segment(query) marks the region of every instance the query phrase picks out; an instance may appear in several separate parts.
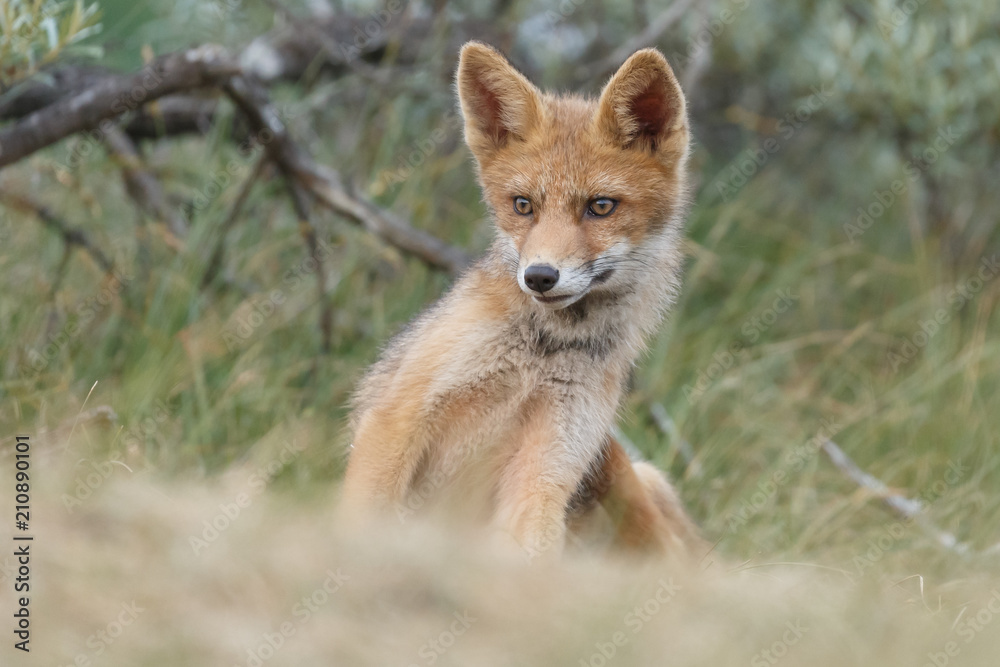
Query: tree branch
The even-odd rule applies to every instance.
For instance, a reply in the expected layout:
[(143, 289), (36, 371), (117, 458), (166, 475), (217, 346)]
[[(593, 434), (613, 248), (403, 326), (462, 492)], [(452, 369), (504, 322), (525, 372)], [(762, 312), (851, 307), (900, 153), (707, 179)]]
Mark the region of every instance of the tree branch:
[(283, 173), (295, 179), (322, 204), (331, 210), (359, 224), (392, 245), (418, 257), (432, 265), (455, 275), (471, 263), (471, 256), (463, 250), (450, 245), (428, 233), (410, 226), (400, 218), (369, 201), (349, 194), (335, 171), (318, 164), (290, 138), (284, 125), (268, 102), (263, 88), (242, 77), (233, 77), (223, 88), (248, 119), (254, 135), (265, 147), (270, 157)]
[[(212, 86), (222, 86), (244, 114), (257, 138), (267, 135), (266, 148), (269, 156), (282, 171), (291, 176), (326, 208), (360, 225), (386, 242), (454, 275), (472, 262), (468, 253), (410, 225), (400, 217), (347, 190), (337, 172), (318, 164), (290, 139), (284, 126), (269, 104), (263, 87), (239, 75), (240, 69), (220, 47), (205, 46), (160, 57), (138, 73), (100, 78), (90, 87), (53, 102), (0, 131), (0, 169), (73, 133), (96, 129), (102, 139), (115, 127), (108, 119), (139, 108), (160, 97)], [(150, 180), (134, 170), (129, 176), (152, 207), (176, 230), (178, 219), (166, 216)], [(326, 54), (349, 59), (357, 55), (343, 48), (340, 53)], [(205, 104), (195, 108), (202, 114), (211, 113)], [(384, 47), (388, 36), (376, 40)], [(376, 49), (373, 44), (365, 43), (364, 49)], [(319, 50), (326, 53), (329, 44)]]
[(332, 331), (332, 305), (327, 298), (326, 289), (326, 276), (325, 265), (315, 229), (311, 219), (307, 199), (300, 184), (295, 178), (293, 174), (286, 173), (286, 180), (293, 206), (299, 221), (300, 233), (304, 238), (311, 257), (316, 265), (315, 271), (316, 275), (317, 293), (320, 311), (319, 321), (321, 338), (321, 348), (324, 353), (329, 353), (331, 349)]
[(75, 245), (85, 250), (105, 273), (111, 273), (114, 269), (113, 263), (103, 251), (93, 243), (83, 230), (72, 226), (64, 222), (49, 209), (25, 196), (9, 192), (4, 190), (0, 190), (0, 202), (11, 208), (33, 214), (47, 227), (61, 236), (67, 245)]
[(134, 143), (118, 126), (109, 126), (104, 133), (104, 141), (111, 155), (120, 165), (128, 194), (149, 214), (163, 221), (175, 237), (182, 238), (187, 234), (187, 224), (177, 211), (169, 205), (162, 186), (153, 174), (145, 168)]
[(235, 200), (226, 218), (219, 227), (217, 240), (201, 282), (202, 289), (209, 286), (215, 279), (222, 267), (225, 248), (225, 240), (228, 233), (240, 216), (254, 184), (263, 172), (265, 167), (271, 162), (266, 154), (258, 160), (251, 173), (242, 184)]
[(934, 526), (923, 514), (924, 506), (920, 501), (911, 499), (893, 491), (883, 482), (861, 469), (837, 444), (830, 440), (825, 440), (821, 447), (832, 463), (852, 481), (860, 487), (868, 491), (877, 497), (895, 514), (904, 520), (914, 522), (939, 544), (949, 550), (962, 554), (968, 553), (968, 545), (959, 542), (955, 536)]
[(107, 130), (102, 121), (115, 117), (165, 95), (216, 85), (240, 70), (220, 47), (207, 45), (190, 50), (169, 54), (155, 60), (137, 73), (106, 78), (85, 90), (46, 106), (0, 131), (0, 169), (13, 163), (32, 153), (75, 133), (100, 127), (101, 132)]
[(622, 64), (628, 57), (641, 48), (653, 46), (666, 31), (679, 22), (686, 12), (697, 0), (675, 0), (671, 5), (652, 20), (644, 31), (630, 40), (624, 43), (604, 58), (588, 65), (581, 66), (576, 73), (577, 78), (582, 81), (587, 81), (608, 75)]

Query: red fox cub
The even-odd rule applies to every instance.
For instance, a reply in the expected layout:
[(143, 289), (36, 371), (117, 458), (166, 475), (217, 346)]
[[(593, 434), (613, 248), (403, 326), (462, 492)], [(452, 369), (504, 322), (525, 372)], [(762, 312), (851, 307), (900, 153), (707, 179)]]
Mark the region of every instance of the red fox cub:
[(689, 135), (684, 96), (665, 58), (655, 49), (638, 50), (612, 77), (597, 100), (542, 93), (490, 46), (470, 41), (462, 50), (456, 79), (467, 144), (475, 158), (485, 199), (496, 223), (496, 239), (487, 253), (447, 294), (392, 341), (357, 389), (351, 422), (353, 445), (343, 489), (345, 508), (351, 515), (377, 508), (407, 512), (431, 504), (488, 524), (510, 535), (531, 555), (561, 553), (568, 531), (588, 535), (597, 522), (612, 526), (616, 545), (681, 554), (699, 538), (665, 477), (648, 463), (633, 463), (611, 434), (631, 370), (679, 290), (682, 261), (681, 242)]

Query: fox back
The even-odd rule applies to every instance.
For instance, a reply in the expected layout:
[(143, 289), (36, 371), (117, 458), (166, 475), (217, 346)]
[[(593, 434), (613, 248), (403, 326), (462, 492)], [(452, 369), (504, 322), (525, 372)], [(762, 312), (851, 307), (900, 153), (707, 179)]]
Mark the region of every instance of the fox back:
[(683, 94), (665, 58), (652, 48), (636, 52), (612, 77), (597, 100), (542, 93), (492, 48), (472, 41), (463, 48), (456, 78), (467, 143), (474, 157), (485, 200), (497, 227), (490, 251), (445, 296), (392, 342), (358, 387), (352, 418), (354, 441), (343, 492), (350, 508), (395, 506), (401, 517), (435, 499), (487, 520), (533, 553), (559, 552), (567, 526), (608, 498), (619, 499), (618, 525), (630, 524), (623, 539), (667, 541), (691, 530), (672, 490), (657, 472), (634, 467), (610, 435), (631, 370), (679, 288), (682, 262), (681, 239), (689, 134)]

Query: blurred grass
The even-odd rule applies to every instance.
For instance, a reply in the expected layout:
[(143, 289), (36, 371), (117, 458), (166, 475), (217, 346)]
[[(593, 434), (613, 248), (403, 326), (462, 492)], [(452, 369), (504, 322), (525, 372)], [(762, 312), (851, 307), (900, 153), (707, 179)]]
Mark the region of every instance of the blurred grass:
[[(850, 241), (843, 227), (901, 172), (902, 151), (888, 148), (875, 123), (830, 132), (826, 122), (807, 123), (727, 202), (710, 186), (742, 146), (756, 147), (756, 133), (716, 152), (712, 117), (694, 116), (696, 131), (704, 132), (692, 162), (700, 185), (687, 226), (689, 258), (682, 297), (639, 368), (622, 429), (648, 457), (670, 471), (691, 511), (723, 559), (754, 564), (791, 561), (844, 570), (860, 587), (859, 616), (896, 609), (879, 597), (899, 582), (921, 602), (914, 614), (945, 628), (964, 612), (977, 581), (1000, 577), (1000, 554), (975, 555), (1000, 542), (1000, 315), (1000, 280), (989, 280), (957, 311), (947, 299), (996, 248), (996, 215), (983, 191), (968, 198), (994, 225), (969, 225), (965, 252), (954, 252), (954, 238), (927, 229), (925, 192), (907, 192), (861, 236)], [(128, 279), (106, 306), (93, 301), (105, 286), (94, 262), (77, 251), (52, 298), (62, 242), (24, 214), (0, 211), (0, 345), (2, 356), (0, 427), (4, 434), (55, 429), (84, 409), (107, 404), (118, 414), (118, 426), (106, 430), (84, 426), (61, 455), (66, 435), (57, 429), (47, 441), (56, 465), (71, 467), (48, 493), (73, 492), (75, 474), (93, 461), (120, 460), (133, 472), (115, 471), (116, 480), (134, 475), (170, 490), (182, 480), (212, 489), (236, 468), (269, 456), (286, 440), (304, 448), (268, 485), (266, 511), (296, 513), (318, 503), (325, 508), (343, 467), (345, 403), (355, 382), (389, 337), (448, 287), (447, 278), (379, 243), (344, 221), (317, 213), (317, 225), (328, 250), (327, 280), (334, 316), (332, 352), (320, 355), (317, 294), (296, 223), (279, 179), (268, 172), (255, 186), (240, 221), (227, 238), (223, 275), (232, 281), (199, 288), (218, 227), (253, 167), (226, 139), (227, 125), (221, 123), (209, 137), (160, 142), (147, 155), (179, 206), (195, 200), (231, 160), (242, 160), (240, 174), (203, 208), (191, 208), (191, 235), (175, 251), (160, 224), (141, 221), (123, 190), (117, 168), (96, 149), (73, 173), (58, 169), (75, 138), (3, 173), (3, 187), (32, 193), (115, 255)], [(455, 54), (428, 50), (429, 65), (384, 92), (349, 77), (276, 92), (287, 121), (321, 161), (350, 173), (357, 188), (456, 245), (482, 250), (491, 231), (454, 116), (448, 74)], [(862, 467), (905, 495), (927, 499), (926, 517), (969, 547), (965, 556), (943, 548), (914, 524), (864, 561), (895, 520), (806, 443), (832, 423), (836, 440)], [(942, 307), (951, 315), (914, 357), (894, 369), (891, 355)], [(959, 190), (989, 177), (972, 163), (932, 166), (934, 177)], [(661, 403), (695, 453), (695, 464), (686, 463), (675, 440), (659, 429), (650, 411)], [(83, 308), (94, 315), (64, 345), (45, 346), (79, 319)], [(781, 293), (793, 295), (787, 311), (768, 313)], [(39, 371), (28, 371), (34, 351), (45, 356)], [(322, 533), (326, 514), (318, 512), (310, 526)], [(94, 493), (118, 497), (112, 483)], [(238, 562), (245, 555), (234, 547), (226, 556)], [(428, 152), (418, 148), (443, 133)], [(741, 47), (736, 37), (718, 49)], [(918, 574), (925, 589), (912, 593)], [(417, 149), (420, 165), (407, 163)]]
[[(916, 247), (893, 247), (899, 224), (893, 211), (852, 244), (841, 231), (841, 219), (808, 220), (793, 202), (799, 183), (788, 177), (780, 154), (730, 202), (695, 203), (688, 225), (691, 253), (683, 296), (640, 367), (624, 430), (653, 460), (671, 467), (692, 510), (725, 553), (839, 561), (838, 549), (850, 549), (889, 518), (862, 497), (820, 456), (812, 457), (739, 532), (726, 529), (726, 522), (790, 450), (812, 438), (824, 418), (841, 426), (836, 439), (864, 468), (907, 493), (917, 495), (955, 460), (971, 470), (928, 510), (936, 521), (979, 548), (998, 541), (998, 413), (991, 408), (999, 370), (996, 308), (1000, 282), (988, 282), (912, 359), (893, 372), (888, 355), (946, 303), (946, 294), (977, 267), (945, 267), (931, 239)], [(16, 369), (45, 347), (46, 327), (54, 307), (58, 332), (74, 321), (77, 309), (100, 293), (100, 273), (84, 255), (76, 254), (53, 304), (48, 295), (61, 252), (59, 241), (28, 218), (15, 215), (2, 257), (5, 370), (3, 420), (40, 426), (75, 413), (93, 382), (99, 382), (87, 405), (111, 405), (126, 426), (141, 421), (157, 400), (168, 406), (169, 420), (134, 447), (143, 464), (178, 475), (195, 468), (215, 472), (241, 456), (277, 423), (306, 415), (321, 436), (294, 466), (296, 483), (329, 484), (341, 468), (343, 406), (354, 383), (384, 341), (447, 286), (447, 279), (338, 220), (319, 217), (329, 251), (328, 282), (335, 315), (332, 354), (319, 357), (316, 294), (293, 216), (277, 181), (257, 183), (243, 218), (228, 239), (225, 274), (256, 286), (247, 297), (230, 288), (202, 291), (198, 287), (216, 230), (204, 221), (223, 218), (238, 189), (235, 182), (196, 215), (183, 252), (169, 251), (158, 226), (138, 225), (112, 164), (96, 156), (60, 183), (44, 157), (7, 176), (6, 184), (41, 192), (67, 219), (89, 230), (101, 247), (113, 248), (131, 276), (121, 294), (57, 352), (39, 373), (20, 378)], [(489, 231), (464, 150), (452, 128), (449, 153), (436, 153), (381, 199), (425, 227), (464, 246), (484, 247)], [(156, 167), (180, 193), (192, 198), (203, 185), (199, 174), (221, 172), (236, 151), (223, 142), (185, 140), (155, 154)], [(649, 415), (650, 402), (661, 402), (697, 453), (700, 474), (692, 477)], [(372, 151), (386, 168), (398, 162), (394, 146), (412, 144), (435, 129), (437, 118), (429, 117), (402, 136), (398, 128)], [(780, 293), (793, 295), (789, 306), (770, 326), (752, 319), (767, 313)], [(284, 297), (272, 315), (254, 319), (275, 289)], [(947, 567), (952, 558), (912, 536), (916, 546), (931, 551), (931, 562)], [(392, 108), (379, 110), (369, 132), (379, 134), (379, 121), (396, 122)], [(94, 443), (102, 453), (117, 448), (111, 441)], [(335, 162), (335, 150), (327, 146), (319, 158)], [(381, 174), (377, 160), (369, 168), (375, 183)], [(236, 334), (241, 324), (251, 327), (246, 340)], [(742, 347), (726, 363), (734, 342)]]

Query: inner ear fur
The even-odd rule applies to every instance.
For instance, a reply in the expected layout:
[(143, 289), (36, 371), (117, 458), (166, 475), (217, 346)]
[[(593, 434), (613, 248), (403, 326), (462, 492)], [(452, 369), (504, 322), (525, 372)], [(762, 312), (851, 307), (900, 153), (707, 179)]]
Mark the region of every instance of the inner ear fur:
[(658, 153), (683, 154), (687, 148), (687, 123), (685, 99), (678, 82), (664, 56), (654, 48), (637, 51), (616, 72), (602, 91), (595, 120), (600, 131), (612, 142), (624, 148), (636, 147)]
[(479, 42), (469, 42), (462, 48), (457, 75), (457, 85), (459, 100), (465, 122), (466, 141), (478, 159), (506, 145), (512, 140), (524, 140), (539, 122), (541, 113), (539, 91), (498, 52), (491, 47)]

